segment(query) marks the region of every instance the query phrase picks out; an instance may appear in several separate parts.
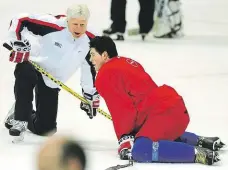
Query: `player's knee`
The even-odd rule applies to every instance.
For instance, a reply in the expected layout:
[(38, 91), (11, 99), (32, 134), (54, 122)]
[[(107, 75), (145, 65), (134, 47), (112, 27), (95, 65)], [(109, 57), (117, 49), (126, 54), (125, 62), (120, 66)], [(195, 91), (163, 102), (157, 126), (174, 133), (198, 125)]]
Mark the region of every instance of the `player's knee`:
[(37, 135), (44, 136), (50, 136), (56, 133), (57, 132), (57, 128), (56, 127), (54, 128), (38, 128), (34, 129), (33, 133)]
[(132, 150), (132, 156), (135, 161), (140, 162), (152, 162), (152, 159), (153, 141), (152, 141), (148, 138), (144, 137), (141, 137), (137, 138), (134, 144), (134, 146)]
[(49, 129), (43, 129), (39, 131), (37, 131), (37, 134), (41, 136), (50, 136), (56, 133), (57, 132), (57, 128), (53, 128)]
[(29, 121), (28, 128), (32, 133), (33, 133), (37, 135), (44, 136), (50, 136), (56, 133), (57, 131), (56, 122), (55, 124), (51, 124), (48, 126), (43, 126), (45, 125), (38, 123), (40, 122), (33, 121), (35, 122), (30, 123)]
[(15, 68), (14, 73), (15, 78), (20, 79), (26, 79), (28, 82), (28, 78), (30, 81), (34, 81), (32, 82), (36, 81), (37, 77), (34, 67), (28, 62), (25, 62), (17, 64)]

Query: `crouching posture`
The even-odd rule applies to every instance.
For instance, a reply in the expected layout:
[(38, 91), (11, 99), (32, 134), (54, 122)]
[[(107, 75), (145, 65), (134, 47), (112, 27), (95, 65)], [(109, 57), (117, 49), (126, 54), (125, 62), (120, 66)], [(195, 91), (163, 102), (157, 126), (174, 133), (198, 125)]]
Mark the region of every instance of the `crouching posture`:
[(117, 50), (114, 41), (107, 37), (95, 37), (90, 43), (90, 48), (91, 60), (98, 72), (95, 82), (95, 85), (98, 92), (104, 99), (111, 114), (116, 135), (119, 141), (119, 147), (118, 152), (121, 159), (129, 159), (129, 157), (138, 162), (161, 162), (184, 163), (199, 163), (211, 165), (215, 162), (219, 161), (217, 150), (225, 145), (216, 137), (204, 137), (185, 131), (190, 121), (188, 112), (186, 108), (182, 97), (171, 87), (167, 85), (158, 86), (146, 72), (140, 64), (132, 59), (118, 56)]
[[(50, 134), (50, 131), (55, 132), (57, 131), (57, 124), (58, 102), (60, 88), (51, 80), (37, 71), (34, 67), (28, 60), (32, 60), (57, 79), (64, 83), (81, 67), (81, 86), (83, 90), (83, 94), (89, 103), (81, 103), (80, 108), (86, 112), (91, 119), (96, 115), (96, 111), (99, 105), (99, 96), (94, 86), (94, 81), (96, 73), (92, 64), (89, 60), (89, 42), (94, 36), (93, 32), (89, 32), (87, 26), (90, 14), (88, 7), (82, 4), (77, 4), (69, 7), (66, 12), (67, 16), (55, 16), (47, 14), (31, 14), (14, 18), (9, 29), (9, 42), (13, 49), (10, 56), (10, 61), (17, 63), (14, 71), (15, 79), (14, 88), (15, 100), (15, 104), (10, 111), (6, 118), (5, 125), (9, 130), (9, 134), (17, 139), (21, 140), (25, 131), (28, 129), (33, 133), (39, 135), (43, 135)], [(22, 32), (28, 30), (33, 38), (22, 33)], [(30, 43), (34, 37), (38, 39), (36, 43)], [(35, 109), (33, 106), (33, 99), (35, 96)]]

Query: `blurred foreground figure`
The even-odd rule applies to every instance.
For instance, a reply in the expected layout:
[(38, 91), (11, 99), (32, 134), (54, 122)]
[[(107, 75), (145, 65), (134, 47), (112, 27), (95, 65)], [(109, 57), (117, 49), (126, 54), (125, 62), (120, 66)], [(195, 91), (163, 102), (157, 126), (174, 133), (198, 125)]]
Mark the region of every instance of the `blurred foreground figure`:
[(69, 137), (61, 136), (56, 136), (50, 138), (44, 143), (39, 152), (37, 158), (38, 170), (84, 170), (86, 165), (86, 158), (85, 153), (82, 147), (75, 141)]

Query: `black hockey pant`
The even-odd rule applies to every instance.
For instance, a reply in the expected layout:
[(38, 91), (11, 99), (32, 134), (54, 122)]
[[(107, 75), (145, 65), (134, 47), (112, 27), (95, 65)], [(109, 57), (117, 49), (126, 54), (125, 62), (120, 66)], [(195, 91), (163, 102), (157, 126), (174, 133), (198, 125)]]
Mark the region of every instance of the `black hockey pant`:
[[(147, 33), (152, 29), (154, 22), (153, 15), (154, 17), (155, 4), (155, 0), (138, 0), (140, 5), (140, 10), (138, 18), (138, 21), (140, 29), (140, 33)], [(118, 32), (123, 33), (125, 32), (126, 24), (126, 0), (112, 0), (111, 5), (111, 19), (113, 22), (111, 26), (111, 28), (117, 31)]]
[[(28, 129), (34, 133), (38, 135), (45, 135), (50, 132), (56, 132), (56, 127), (57, 123), (56, 122), (58, 106), (58, 100), (59, 88), (50, 88), (47, 86), (45, 84), (41, 74), (37, 71), (35, 69), (29, 62), (24, 62), (16, 65), (15, 72), (14, 70), (15, 80), (14, 91), (16, 103), (15, 104), (15, 120), (28, 121)], [(33, 107), (32, 103), (33, 99), (33, 92), (35, 88), (35, 97), (36, 111), (33, 111)]]

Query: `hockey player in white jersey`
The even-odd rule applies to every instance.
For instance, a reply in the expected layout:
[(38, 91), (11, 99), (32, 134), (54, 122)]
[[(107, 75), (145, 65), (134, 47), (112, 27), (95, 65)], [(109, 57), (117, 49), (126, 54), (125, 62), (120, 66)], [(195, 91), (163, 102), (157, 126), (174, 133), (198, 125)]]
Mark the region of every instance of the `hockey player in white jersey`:
[[(90, 13), (86, 5), (78, 4), (80, 5), (73, 5), (68, 8), (66, 17), (62, 15), (57, 16), (49, 15), (23, 15), (12, 19), (9, 30), (9, 44), (12, 46), (13, 50), (10, 55), (10, 61), (17, 63), (14, 73), (15, 77), (14, 91), (15, 97), (15, 104), (7, 116), (5, 123), (5, 125), (9, 130), (9, 134), (13, 136), (22, 137), (24, 132), (28, 129), (35, 134), (40, 135), (45, 135), (51, 131), (56, 133), (57, 127), (56, 122), (58, 107), (58, 96), (60, 89), (56, 84), (43, 75), (38, 72), (28, 60), (31, 60), (35, 62), (56, 78), (62, 82), (66, 82), (76, 71), (80, 66), (81, 70), (81, 84), (84, 97), (88, 100), (89, 104), (81, 103), (80, 108), (86, 112), (91, 119), (96, 115), (96, 111), (99, 106), (99, 95), (94, 86), (94, 81), (96, 73), (92, 64), (89, 59), (89, 40), (96, 36), (88, 30), (87, 25)], [(26, 30), (39, 40), (39, 44), (31, 43), (26, 34), (25, 34)], [(36, 109), (34, 109), (32, 104), (33, 98), (33, 91), (35, 88), (35, 97)]]

